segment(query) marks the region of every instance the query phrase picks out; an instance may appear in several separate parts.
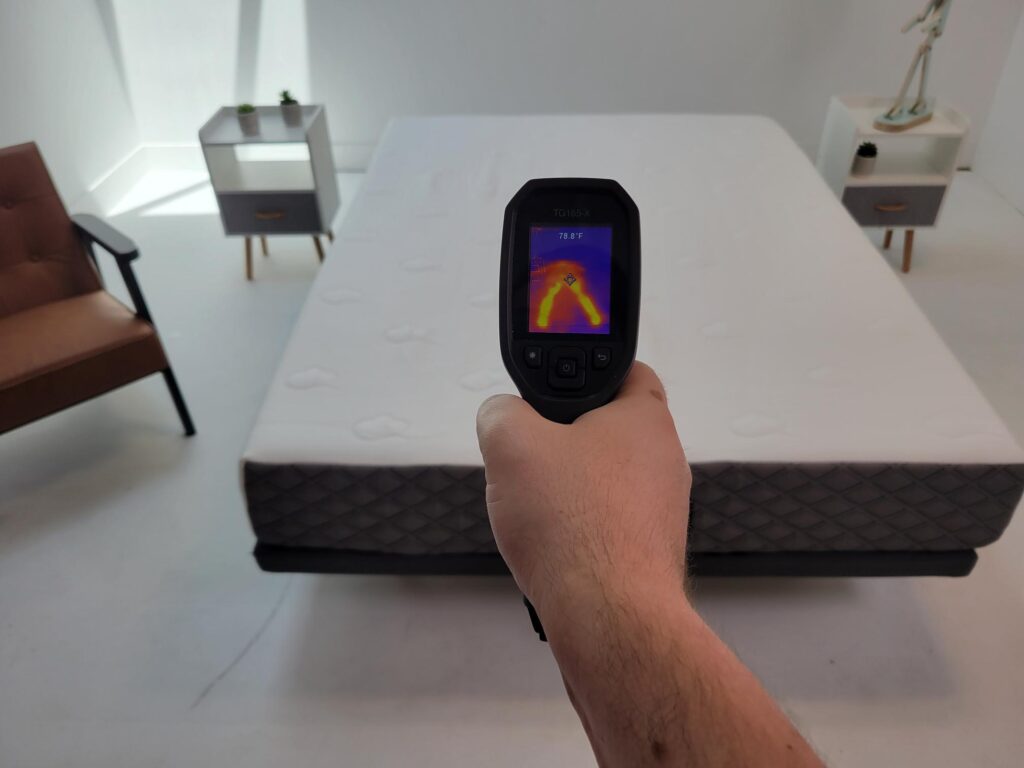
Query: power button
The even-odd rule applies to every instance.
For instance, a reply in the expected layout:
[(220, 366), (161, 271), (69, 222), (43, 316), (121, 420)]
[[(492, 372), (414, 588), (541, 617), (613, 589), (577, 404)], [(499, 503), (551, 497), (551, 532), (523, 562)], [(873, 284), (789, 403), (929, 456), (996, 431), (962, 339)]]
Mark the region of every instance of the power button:
[(554, 390), (579, 390), (584, 388), (586, 381), (586, 356), (583, 349), (572, 347), (557, 347), (549, 352), (550, 362), (548, 372), (548, 385)]

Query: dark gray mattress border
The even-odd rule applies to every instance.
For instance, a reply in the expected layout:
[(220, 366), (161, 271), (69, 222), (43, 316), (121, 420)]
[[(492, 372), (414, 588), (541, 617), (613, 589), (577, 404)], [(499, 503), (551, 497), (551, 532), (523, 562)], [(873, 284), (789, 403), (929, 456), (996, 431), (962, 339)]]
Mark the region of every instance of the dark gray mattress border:
[[(896, 577), (932, 576), (963, 577), (971, 572), (979, 557), (973, 549), (929, 552), (921, 551), (712, 553), (688, 553), (687, 568), (690, 577)], [(350, 574), (373, 575), (445, 575), (510, 576), (507, 566), (499, 554), (405, 555), (269, 545), (257, 542), (253, 554), (259, 567), (264, 571), (278, 573)]]
[[(695, 464), (689, 550), (700, 553), (954, 552), (985, 546), (1000, 538), (1024, 493), (1024, 464), (802, 463), (725, 463)], [(355, 466), (245, 462), (243, 480), (249, 515), (258, 542), (263, 545), (410, 556), (492, 555), (496, 550), (485, 512), (483, 471), (481, 467), (431, 466)]]

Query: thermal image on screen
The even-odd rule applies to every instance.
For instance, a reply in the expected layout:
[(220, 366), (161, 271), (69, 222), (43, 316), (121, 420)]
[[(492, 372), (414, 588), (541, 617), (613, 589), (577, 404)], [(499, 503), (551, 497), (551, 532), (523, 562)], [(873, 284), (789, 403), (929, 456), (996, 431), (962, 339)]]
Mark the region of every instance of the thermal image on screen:
[(583, 334), (608, 334), (610, 329), (611, 265), (612, 228), (604, 226), (532, 226), (530, 230), (530, 273), (529, 332)]

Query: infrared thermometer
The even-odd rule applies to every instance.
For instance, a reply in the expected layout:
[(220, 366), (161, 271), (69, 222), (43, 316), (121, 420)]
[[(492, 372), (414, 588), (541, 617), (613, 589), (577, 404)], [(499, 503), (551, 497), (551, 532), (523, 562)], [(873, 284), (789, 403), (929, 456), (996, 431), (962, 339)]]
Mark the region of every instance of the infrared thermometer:
[(500, 285), (500, 342), (504, 364), (524, 399), (547, 419), (569, 424), (581, 415), (612, 400), (633, 365), (637, 341), (640, 297), (640, 232), (638, 208), (623, 188), (613, 180), (577, 178), (532, 179), (519, 190), (506, 207), (503, 228)]
[[(500, 281), (500, 343), (504, 365), (522, 396), (542, 417), (568, 425), (581, 415), (610, 401), (620, 388), (634, 361), (638, 332), (640, 295), (640, 229), (638, 208), (623, 188), (614, 180), (579, 178), (551, 178), (529, 180), (507, 204), (504, 217)], [(544, 630), (532, 605), (524, 598), (535, 630), (544, 641)]]

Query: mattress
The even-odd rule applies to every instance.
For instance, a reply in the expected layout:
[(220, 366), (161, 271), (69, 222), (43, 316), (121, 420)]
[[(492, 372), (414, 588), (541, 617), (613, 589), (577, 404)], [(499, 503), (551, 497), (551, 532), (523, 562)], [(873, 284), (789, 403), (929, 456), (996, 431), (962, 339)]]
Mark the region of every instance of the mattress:
[(787, 134), (769, 119), (750, 116), (641, 116), (438, 117), (395, 120), (389, 127), (306, 302), (267, 395), (243, 458), (243, 485), (253, 529), (259, 545), (410, 556), (478, 555), (495, 552), (484, 504), (484, 482), (473, 422), (479, 403), (490, 394), (515, 391), (499, 358), (497, 295), (503, 205), (526, 180), (547, 175), (617, 178), (641, 211), (644, 270), (638, 356), (660, 373), (694, 476), (690, 547), (696, 553), (948, 552), (986, 546), (1001, 535), (1019, 502), (1024, 481), (1024, 453), (884, 262)]

